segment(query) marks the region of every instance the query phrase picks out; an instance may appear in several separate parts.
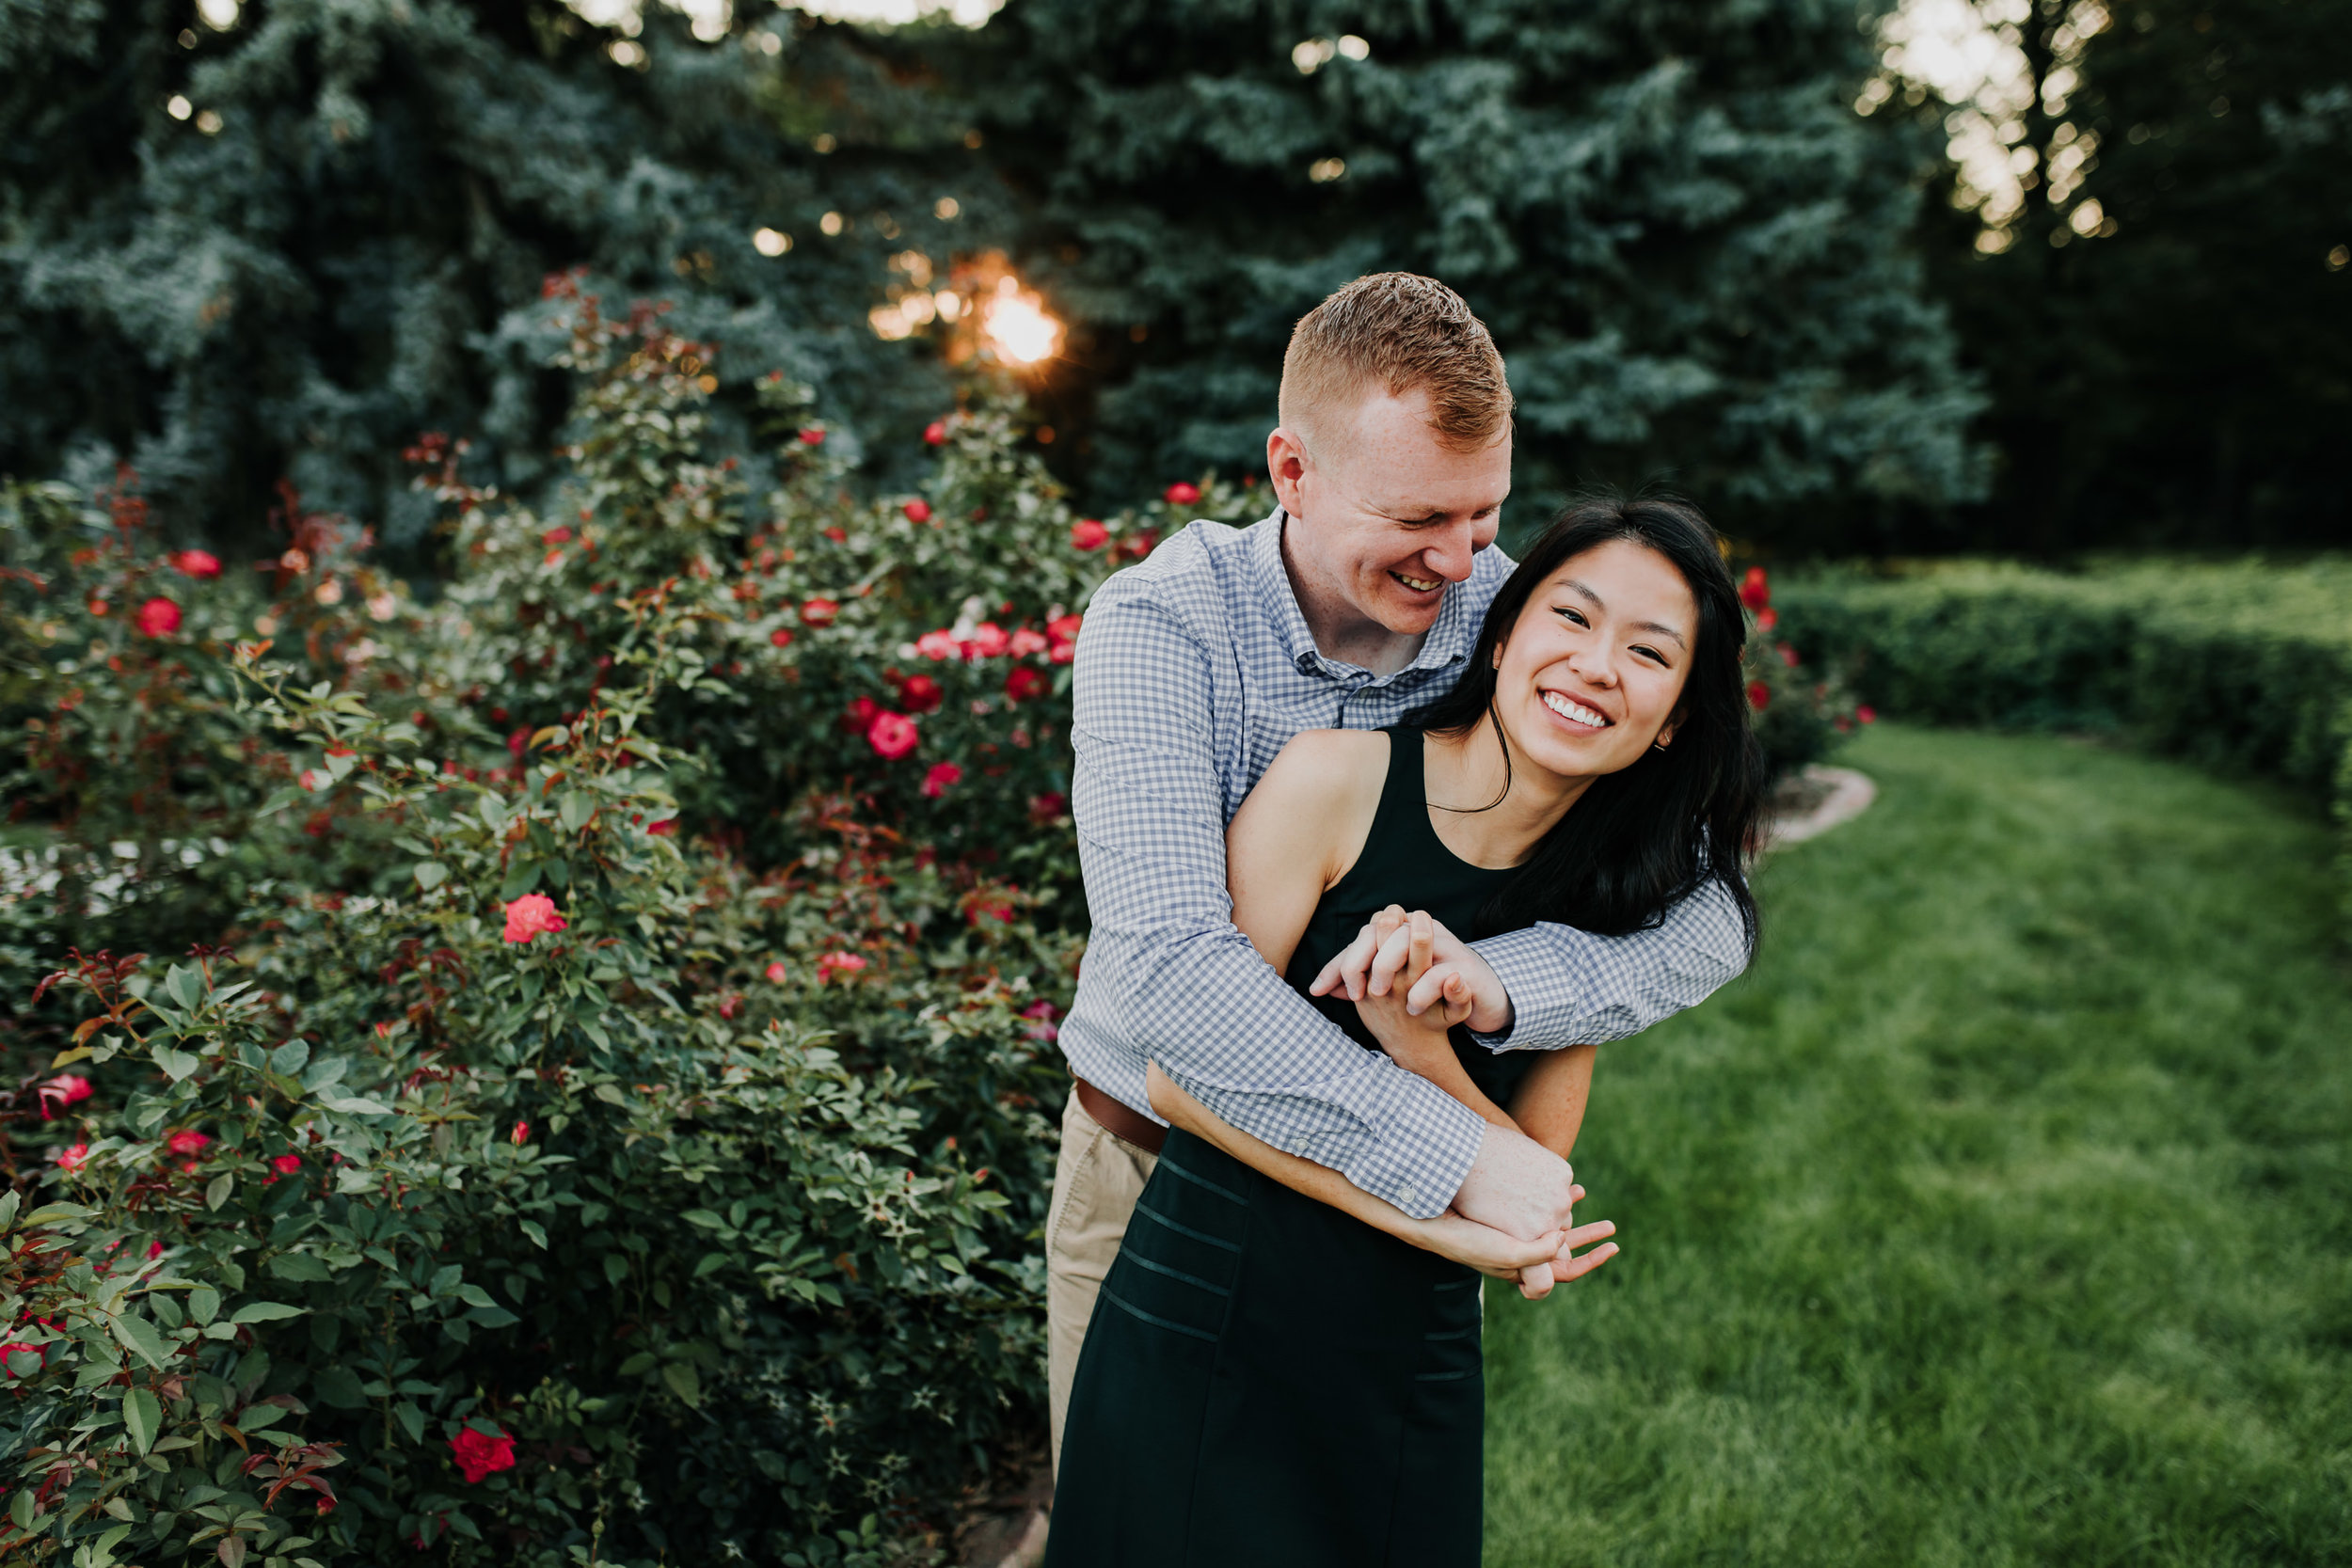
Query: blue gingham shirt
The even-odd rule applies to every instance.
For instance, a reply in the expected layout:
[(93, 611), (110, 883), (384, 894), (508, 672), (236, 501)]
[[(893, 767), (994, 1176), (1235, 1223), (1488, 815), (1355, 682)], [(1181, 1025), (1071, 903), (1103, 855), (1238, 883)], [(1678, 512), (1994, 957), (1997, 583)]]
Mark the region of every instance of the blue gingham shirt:
[[(1199, 521), (1102, 585), (1088, 606), (1075, 655), (1073, 809), (1092, 927), (1074, 1004), (1058, 1035), (1073, 1073), (1149, 1117), (1144, 1067), (1151, 1060), (1220, 1117), (1282, 1149), (1327, 1166), (1416, 1218), (1442, 1212), (1474, 1164), (1486, 1124), (1438, 1086), (1351, 1040), (1286, 983), (1232, 924), (1223, 845), (1227, 822), (1283, 746), (1302, 729), (1388, 726), (1451, 688), (1464, 670), (1487, 605), (1514, 564), (1497, 548), (1477, 553), (1470, 579), (1448, 590), (1438, 620), (1410, 666), (1385, 676), (1324, 656), (1315, 645), (1280, 560), (1281, 510), (1247, 530)], [(1484, 1037), (1491, 1049), (1548, 1049), (1622, 1038), (1703, 999), (1744, 968), (1749, 944), (1730, 896), (1711, 880), (1669, 911), (1662, 927), (1613, 938), (1547, 924), (1476, 943), (1513, 1000), (1509, 1038)]]

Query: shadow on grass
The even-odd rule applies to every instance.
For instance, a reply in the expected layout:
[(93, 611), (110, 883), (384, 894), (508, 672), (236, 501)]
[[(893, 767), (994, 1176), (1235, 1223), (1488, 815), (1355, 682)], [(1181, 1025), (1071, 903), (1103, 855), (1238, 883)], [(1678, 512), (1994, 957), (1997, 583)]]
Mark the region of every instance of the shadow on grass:
[(1579, 1218), (1617, 1220), (1625, 1253), (1594, 1278), (1539, 1305), (1489, 1291), (1487, 1568), (1613, 1564), (2312, 1564), (2352, 1561), (2352, 976), (2336, 943), (2329, 832), (2294, 797), (2074, 742), (1882, 727), (1839, 758), (1878, 779), (1881, 799), (1859, 821), (1774, 857), (1760, 875), (1766, 944), (1750, 974), (1695, 1013), (1601, 1053), (1577, 1172), (1592, 1194)]

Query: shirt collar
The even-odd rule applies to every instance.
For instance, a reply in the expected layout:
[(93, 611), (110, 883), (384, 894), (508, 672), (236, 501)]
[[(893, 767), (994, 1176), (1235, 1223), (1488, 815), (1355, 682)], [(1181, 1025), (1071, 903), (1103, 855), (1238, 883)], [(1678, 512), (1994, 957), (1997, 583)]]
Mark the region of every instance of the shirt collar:
[[(1295, 667), (1307, 671), (1321, 668), (1327, 673), (1364, 673), (1362, 667), (1323, 656), (1299, 607), (1281, 555), (1282, 531), (1289, 520), (1285, 509), (1279, 506), (1249, 531), (1254, 583), (1282, 639), (1286, 657)], [(1468, 583), (1449, 586), (1438, 616), (1414, 660), (1401, 671), (1375, 678), (1375, 684), (1384, 684), (1408, 673), (1443, 669), (1462, 662), (1468, 656), (1476, 629), (1469, 609)]]

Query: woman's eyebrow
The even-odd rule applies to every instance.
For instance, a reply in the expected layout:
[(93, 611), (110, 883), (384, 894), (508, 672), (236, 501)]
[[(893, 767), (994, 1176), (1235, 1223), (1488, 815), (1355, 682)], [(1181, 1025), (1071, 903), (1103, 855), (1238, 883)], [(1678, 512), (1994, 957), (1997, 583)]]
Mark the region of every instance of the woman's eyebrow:
[[(1672, 639), (1688, 650), (1688, 641), (1684, 634), (1673, 626), (1652, 621), (1631, 623), (1632, 629), (1654, 632)], [(1606, 610), (1605, 601), (1586, 584), (1575, 578), (1563, 578), (1563, 585), (1581, 594), (1597, 609)]]

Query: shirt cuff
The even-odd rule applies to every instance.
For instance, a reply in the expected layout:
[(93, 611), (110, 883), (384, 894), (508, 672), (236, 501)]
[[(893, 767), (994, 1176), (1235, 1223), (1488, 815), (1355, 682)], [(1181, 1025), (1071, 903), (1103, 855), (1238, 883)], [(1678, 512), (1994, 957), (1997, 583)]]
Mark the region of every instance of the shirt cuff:
[(1528, 1049), (1541, 1049), (1543, 1041), (1566, 1035), (1576, 1013), (1573, 988), (1563, 979), (1557, 950), (1537, 927), (1526, 927), (1470, 944), (1495, 973), (1511, 1003), (1511, 1022), (1499, 1032), (1470, 1031), (1477, 1043), (1492, 1052), (1515, 1050), (1515, 1041), (1529, 1041)]
[(1357, 1185), (1419, 1221), (1441, 1215), (1460, 1190), (1478, 1156), (1488, 1125), (1482, 1117), (1428, 1081), (1396, 1067), (1400, 1095), (1420, 1102), (1400, 1104), (1385, 1121), (1385, 1134), (1375, 1139), (1357, 1170), (1344, 1172)]

